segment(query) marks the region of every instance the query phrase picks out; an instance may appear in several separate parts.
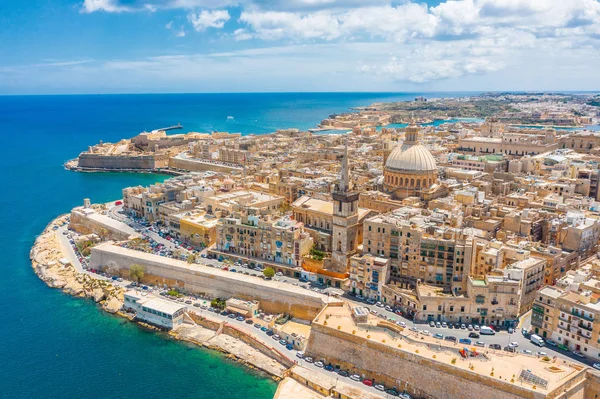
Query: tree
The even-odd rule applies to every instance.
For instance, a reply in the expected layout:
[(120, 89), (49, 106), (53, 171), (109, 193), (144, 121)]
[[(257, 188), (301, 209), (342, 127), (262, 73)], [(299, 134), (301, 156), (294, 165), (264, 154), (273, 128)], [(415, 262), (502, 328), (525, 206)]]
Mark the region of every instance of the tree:
[(190, 264), (194, 263), (196, 260), (196, 256), (195, 254), (191, 254), (189, 255), (188, 255), (187, 259), (187, 263)]
[(142, 266), (138, 264), (132, 264), (129, 270), (129, 275), (131, 279), (137, 282), (140, 282), (143, 277), (145, 272), (143, 266)]
[(275, 271), (270, 267), (268, 267), (263, 270), (263, 275), (268, 279), (270, 279), (274, 277), (275, 275)]

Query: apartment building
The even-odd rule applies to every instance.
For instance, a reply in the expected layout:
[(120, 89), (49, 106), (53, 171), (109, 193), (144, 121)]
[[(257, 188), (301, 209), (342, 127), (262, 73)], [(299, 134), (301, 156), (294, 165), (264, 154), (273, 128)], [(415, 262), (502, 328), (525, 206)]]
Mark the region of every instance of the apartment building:
[(378, 301), (382, 300), (383, 287), (389, 280), (389, 259), (377, 257), (368, 254), (362, 255), (355, 255), (350, 258), (349, 276), (351, 293)]
[(241, 258), (245, 258), (255, 263), (265, 261), (290, 267), (301, 267), (303, 258), (312, 248), (313, 242), (309, 234), (305, 231), (302, 223), (288, 218), (273, 219), (270, 215), (264, 216), (244, 212), (234, 214), (219, 221), (216, 232), (216, 251)]

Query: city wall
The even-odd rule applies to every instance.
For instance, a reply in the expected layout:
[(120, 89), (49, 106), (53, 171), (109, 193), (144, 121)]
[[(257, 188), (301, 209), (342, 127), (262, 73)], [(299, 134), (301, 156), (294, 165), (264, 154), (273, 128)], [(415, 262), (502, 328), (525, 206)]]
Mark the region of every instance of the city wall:
[(85, 169), (108, 169), (112, 170), (129, 169), (151, 170), (155, 168), (155, 162), (154, 155), (147, 155), (129, 156), (125, 155), (115, 156), (90, 153), (81, 153), (78, 159), (78, 167)]
[[(106, 237), (116, 240), (126, 240), (137, 233), (127, 225), (122, 224), (123, 226), (118, 226), (119, 222), (113, 221), (107, 218), (100, 217), (96, 220), (82, 212), (80, 208), (74, 208), (70, 215), (70, 222), (69, 227), (81, 234), (85, 235), (95, 233), (102, 236), (99, 232), (106, 231)], [(107, 220), (113, 223), (102, 223), (103, 220)]]
[(194, 172), (212, 171), (219, 172), (228, 173), (237, 172), (241, 172), (242, 168), (238, 167), (232, 167), (220, 164), (213, 163), (194, 160), (171, 157), (169, 160), (169, 168), (182, 169)]
[(90, 267), (95, 268), (105, 266), (111, 261), (126, 275), (132, 264), (138, 264), (143, 266), (146, 274), (144, 281), (149, 283), (176, 287), (189, 292), (206, 294), (212, 297), (230, 298), (234, 297), (246, 300), (260, 300), (260, 308), (268, 313), (275, 314), (285, 313), (304, 320), (312, 320), (324, 306), (327, 299), (324, 295), (308, 290), (300, 290), (290, 285), (274, 281), (265, 281), (256, 277), (244, 275), (198, 265), (191, 265), (182, 261), (115, 246), (110, 241), (92, 248)]
[[(527, 398), (531, 399), (552, 398), (598, 399), (592, 394), (587, 394), (591, 389), (586, 389), (586, 370), (581, 371), (562, 385), (549, 392), (535, 392), (530, 386), (502, 381), (498, 378), (484, 376), (425, 358), (419, 355), (396, 350), (384, 344), (364, 339), (317, 323), (313, 323), (306, 353), (317, 360), (322, 358), (351, 372), (372, 377), (378, 382), (382, 382), (417, 395), (448, 399), (466, 399), (499, 398), (508, 399)], [(521, 370), (515, 369), (515, 374)]]

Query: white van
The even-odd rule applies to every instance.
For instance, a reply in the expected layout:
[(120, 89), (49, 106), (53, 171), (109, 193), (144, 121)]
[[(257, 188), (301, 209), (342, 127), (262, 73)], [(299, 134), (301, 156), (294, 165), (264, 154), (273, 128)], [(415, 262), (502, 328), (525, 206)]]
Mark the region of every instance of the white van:
[(535, 344), (541, 347), (545, 346), (545, 342), (543, 338), (538, 335), (532, 334), (530, 337), (530, 341)]
[(487, 326), (481, 326), (479, 331), (481, 335), (495, 335), (496, 332), (491, 328)]

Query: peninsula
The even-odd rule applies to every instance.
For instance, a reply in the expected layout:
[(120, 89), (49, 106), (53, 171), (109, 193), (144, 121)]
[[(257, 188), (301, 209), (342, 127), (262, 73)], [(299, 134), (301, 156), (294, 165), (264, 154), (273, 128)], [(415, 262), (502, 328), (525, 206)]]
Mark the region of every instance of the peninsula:
[[(281, 381), (275, 398), (518, 398), (593, 398), (600, 395), (600, 272), (598, 245), (600, 241), (600, 134), (580, 127), (598, 123), (597, 95), (515, 94), (505, 93), (458, 99), (416, 99), (411, 102), (369, 105), (343, 117), (333, 116), (320, 127), (348, 123), (346, 134), (318, 134), (291, 129), (255, 136), (224, 133), (168, 135), (165, 129), (144, 133), (119, 143), (95, 145), (66, 166), (78, 170), (118, 170), (167, 171), (174, 176), (159, 184), (123, 188), (122, 197), (104, 205), (88, 201), (52, 221), (37, 239), (30, 255), (35, 272), (49, 285), (102, 304), (103, 309), (181, 339), (223, 351)], [(447, 123), (425, 124), (437, 119), (452, 119)]]

